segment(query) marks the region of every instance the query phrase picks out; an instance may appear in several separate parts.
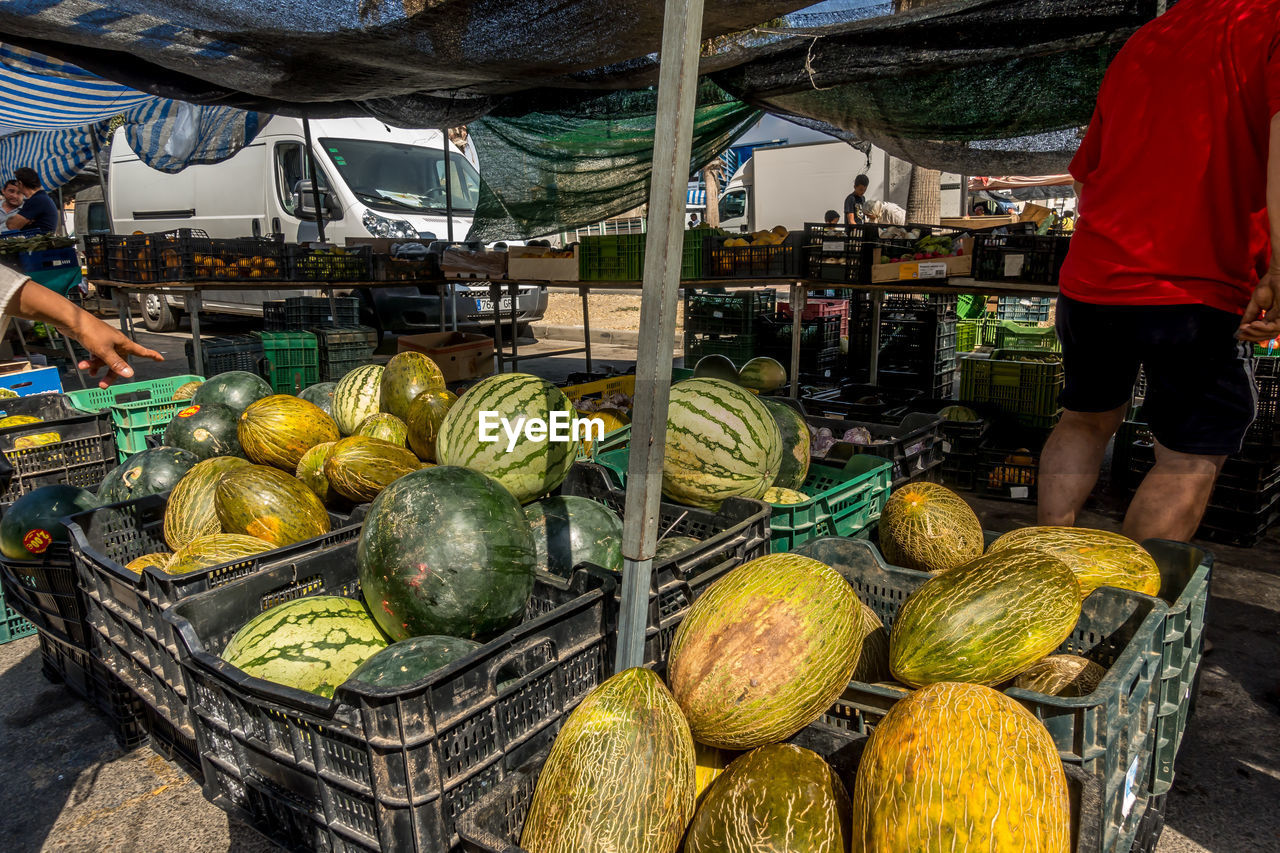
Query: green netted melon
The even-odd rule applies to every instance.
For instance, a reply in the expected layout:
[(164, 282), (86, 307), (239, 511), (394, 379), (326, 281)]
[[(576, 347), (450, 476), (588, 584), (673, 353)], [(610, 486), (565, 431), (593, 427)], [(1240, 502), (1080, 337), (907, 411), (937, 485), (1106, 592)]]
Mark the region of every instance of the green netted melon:
[(852, 850), (868, 853), (1016, 853), (1071, 853), (1072, 829), (1067, 781), (1057, 749), (1045, 726), (1017, 702), (989, 688), (970, 684), (938, 683), (906, 695), (892, 707), (872, 732), (859, 764), (851, 802)]
[(622, 521), (614, 511), (605, 505), (589, 498), (577, 496), (553, 496), (525, 506), (524, 513), (532, 532), (539, 568), (552, 574), (568, 578), (579, 563), (589, 563), (613, 572), (622, 572)]
[(660, 540), (657, 544), (653, 558), (655, 565), (661, 561), (675, 557), (699, 545), (701, 540), (687, 536), (670, 536)]
[(792, 489), (775, 487), (770, 487), (761, 499), (765, 502), (775, 506), (800, 504), (811, 500), (810, 496)]
[(410, 407), (406, 424), (408, 445), (421, 460), (428, 462), (436, 462), (436, 440), (445, 416), (458, 398), (452, 392), (446, 391), (425, 391), (414, 400)]
[(152, 552), (135, 558), (125, 565), (125, 568), (134, 572), (141, 573), (147, 566), (152, 566), (162, 570), (169, 563), (173, 556), (172, 552)]
[(200, 461), (194, 454), (178, 448), (168, 447), (156, 447), (144, 450), (131, 456), (123, 463), (108, 473), (98, 488), (97, 497), (100, 503), (105, 504), (134, 500), (147, 496), (168, 492)]
[(245, 456), (238, 437), (238, 413), (229, 407), (215, 402), (195, 403), (177, 412), (166, 427), (163, 439), (164, 445), (185, 450), (204, 460), (220, 456)]
[(252, 403), (273, 393), (271, 386), (261, 376), (245, 371), (229, 371), (209, 378), (195, 391), (191, 399), (194, 404), (216, 403), (228, 407), (237, 417)]
[(937, 414), (945, 420), (951, 422), (975, 422), (979, 420), (978, 414), (971, 408), (959, 405), (951, 405), (939, 410)]
[(349, 680), (383, 688), (402, 687), (419, 681), (436, 671), (468, 655), (482, 646), (471, 640), (444, 636), (430, 635), (407, 639), (388, 646), (366, 660), (349, 675)]
[(182, 575), (194, 571), (231, 562), (271, 550), (274, 546), (256, 537), (239, 534), (214, 534), (197, 538), (178, 550), (160, 569), (168, 575)]
[(248, 465), (226, 473), (216, 487), (214, 503), (223, 532), (247, 534), (269, 542), (274, 549), (328, 533), (331, 526), (330, 518), (319, 498), (296, 478), (276, 468), (260, 465)]
[(1023, 671), (1013, 682), (1014, 687), (1044, 694), (1067, 697), (1083, 697), (1092, 694), (1106, 674), (1107, 670), (1094, 661), (1076, 655), (1066, 654), (1056, 654), (1044, 658)]
[(990, 546), (990, 551), (1028, 547), (1044, 551), (1060, 559), (1074, 571), (1086, 597), (1099, 586), (1118, 587), (1153, 596), (1159, 595), (1162, 581), (1160, 571), (1153, 557), (1137, 543), (1119, 533), (1083, 528), (1040, 526), (1020, 529), (1004, 534)]
[(333, 490), (338, 494), (356, 503), (370, 502), (389, 485), (404, 476), (420, 469), (424, 466), (413, 453), (406, 448), (373, 438), (352, 435), (337, 442), (331, 450), (324, 464), (324, 475)]
[(224, 456), (211, 458), (197, 463), (179, 482), (172, 491), (166, 505), (164, 517), (164, 535), (166, 543), (175, 551), (199, 537), (222, 532), (214, 503), (216, 488), (224, 475), (232, 470), (250, 465), (248, 461), (239, 457)]
[(335, 422), (315, 405), (292, 395), (279, 394), (262, 398), (249, 405), (239, 417), (237, 434), (240, 444), (250, 460), (262, 465), (270, 465), (285, 471), (294, 472), (306, 451), (318, 444), (335, 441), (340, 437)]
[(394, 415), (382, 412), (368, 416), (357, 428), (353, 435), (372, 438), (401, 447), (407, 447), (407, 427), (404, 421)]
[(944, 572), (982, 555), (984, 547), (984, 538), (980, 522), (971, 507), (956, 493), (938, 484), (923, 482), (906, 484), (892, 493), (883, 510), (879, 522), (879, 544), (886, 561), (892, 565), (924, 571)]
[(862, 615), (852, 588), (834, 569), (811, 558), (790, 554), (773, 554), (745, 563), (709, 586), (693, 605), (675, 633), (669, 656), (668, 681), (697, 741), (724, 749), (748, 749), (786, 739), (821, 716), (847, 686), (860, 652)]
[(539, 777), (520, 838), (520, 847), (531, 853), (583, 853), (587, 851), (613, 851), (629, 853), (675, 853), (695, 808), (695, 751), (688, 727), (670, 693), (653, 671), (634, 667), (612, 676), (589, 693), (564, 722)]
[(423, 392), (445, 390), (445, 378), (437, 364), (425, 354), (414, 352), (402, 352), (391, 358), (383, 371), (380, 383), (380, 407), (382, 412), (393, 415), (402, 421), (407, 421), (412, 402)]
[(387, 645), (386, 639), (361, 601), (333, 595), (319, 595), (289, 601), (259, 614), (242, 627), (229, 641), (222, 655), (223, 659), (249, 675), (331, 698), (336, 690), (358, 666)]
[(324, 472), (324, 465), (337, 442), (325, 442), (312, 447), (304, 454), (295, 470), (295, 477), (314, 493), (327, 505), (340, 497), (333, 490)]
[(333, 395), (338, 382), (322, 382), (310, 386), (298, 393), (299, 398), (312, 403), (318, 407), (332, 418), (332, 407)]
[(724, 853), (728, 851), (803, 851), (807, 853), (847, 853), (850, 803), (846, 789), (831, 767), (816, 753), (791, 744), (765, 745), (733, 760), (703, 798), (690, 825), (683, 853)]
[(755, 357), (750, 360), (739, 369), (736, 382), (744, 387), (766, 394), (773, 392), (783, 387), (787, 381), (787, 372), (781, 363), (771, 357)]
[(777, 479), (783, 451), (780, 431), (769, 409), (752, 393), (734, 384), (717, 379), (693, 378), (672, 386), (668, 411), (663, 470), (662, 493), (672, 500), (692, 506), (716, 509), (729, 497), (761, 498)]
[(726, 356), (718, 354), (712, 354), (700, 358), (693, 370), (692, 378), (714, 378), (737, 384), (738, 380), (738, 369), (731, 359)]
[(773, 483), (775, 487), (786, 489), (798, 490), (802, 487), (808, 476), (811, 457), (811, 437), (808, 427), (800, 413), (789, 405), (770, 398), (762, 398), (762, 402), (769, 410), (779, 428), (782, 442), (782, 454), (779, 472)]
[(202, 382), (198, 381), (192, 381), (183, 384), (177, 388), (172, 396), (171, 400), (187, 400), (192, 398)]
[(890, 670), (898, 681), (914, 687), (945, 681), (994, 685), (1008, 680), (1056, 649), (1072, 632), (1080, 618), (1082, 597), (1075, 576), (1063, 562), (1042, 552), (1026, 548), (1002, 550), (930, 578), (906, 599), (890, 631)]
[(889, 635), (878, 615), (867, 605), (859, 600), (862, 617), (859, 631), (862, 636), (862, 644), (858, 659), (850, 679), (866, 683), (874, 683), (886, 680), (890, 677), (889, 664)]

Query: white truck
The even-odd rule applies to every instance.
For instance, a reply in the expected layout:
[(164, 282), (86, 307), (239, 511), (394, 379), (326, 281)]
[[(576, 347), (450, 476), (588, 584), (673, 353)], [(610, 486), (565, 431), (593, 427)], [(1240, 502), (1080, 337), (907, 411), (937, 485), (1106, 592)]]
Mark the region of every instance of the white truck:
[[(114, 233), (152, 232), (180, 228), (200, 229), (212, 237), (237, 237), (282, 234), (287, 242), (304, 242), (319, 238), (310, 192), (309, 158), (315, 156), (326, 240), (342, 245), (347, 237), (379, 237), (427, 243), (448, 238), (444, 141), (439, 130), (397, 129), (370, 118), (323, 119), (311, 122), (312, 147), (308, 153), (301, 119), (272, 116), (251, 144), (219, 164), (191, 166), (173, 175), (148, 168), (130, 148), (121, 129), (113, 140), (107, 193)], [(436, 287), (391, 286), (353, 292), (362, 299), (362, 321), (391, 332), (437, 331), (441, 314)], [(453, 143), (448, 144), (448, 181), (452, 202), (452, 239), (464, 240), (479, 196), (479, 173)], [(212, 313), (261, 314), (262, 302), (308, 292), (301, 289), (205, 291), (204, 307)], [(456, 316), (459, 330), (493, 325), (488, 284), (458, 285), (446, 323)], [(182, 297), (146, 296), (141, 307), (145, 326), (155, 332), (177, 328)], [(530, 285), (519, 288), (517, 325), (523, 330), (546, 312), (546, 288)], [(510, 311), (509, 297), (503, 297), (503, 309)]]
[[(757, 147), (727, 183), (719, 202), (720, 228), (730, 231), (756, 232), (781, 225), (794, 232), (803, 230), (804, 223), (821, 223), (826, 210), (835, 210), (844, 219), (844, 200), (852, 191), (856, 175), (866, 174), (870, 182), (867, 197), (906, 206), (910, 177), (910, 165), (872, 147), (869, 164), (867, 155), (844, 142), (831, 141), (789, 145)], [(959, 176), (943, 174), (942, 210), (944, 215), (955, 215), (960, 206)]]

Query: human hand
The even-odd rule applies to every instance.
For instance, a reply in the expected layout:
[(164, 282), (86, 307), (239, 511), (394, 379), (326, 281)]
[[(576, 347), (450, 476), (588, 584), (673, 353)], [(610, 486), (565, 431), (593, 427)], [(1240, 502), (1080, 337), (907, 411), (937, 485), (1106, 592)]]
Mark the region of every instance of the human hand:
[(1280, 270), (1273, 270), (1263, 276), (1256, 287), (1243, 315), (1236, 337), (1241, 340), (1257, 343), (1265, 343), (1280, 336), (1280, 306), (1277, 302), (1277, 287), (1280, 287)]
[(87, 312), (80, 312), (73, 328), (66, 330), (69, 335), (77, 340), (89, 350), (90, 358), (80, 362), (78, 367), (94, 376), (105, 366), (106, 371), (98, 381), (99, 387), (107, 388), (115, 377), (126, 379), (133, 378), (134, 372), (127, 362), (127, 356), (145, 357), (156, 361), (164, 361), (163, 356), (157, 352), (139, 345), (117, 329), (113, 328)]

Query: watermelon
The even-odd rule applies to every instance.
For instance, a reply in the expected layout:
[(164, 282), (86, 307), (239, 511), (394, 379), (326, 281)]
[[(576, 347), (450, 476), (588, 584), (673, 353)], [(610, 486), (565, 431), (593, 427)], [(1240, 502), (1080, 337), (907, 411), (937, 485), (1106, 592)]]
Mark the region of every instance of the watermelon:
[(770, 487), (762, 498), (763, 501), (772, 505), (792, 505), (804, 503), (812, 499), (809, 496), (801, 492), (788, 488)]
[(108, 473), (99, 487), (97, 497), (102, 505), (137, 499), (145, 496), (169, 492), (200, 459), (188, 451), (171, 447), (157, 447), (147, 449), (133, 455), (120, 465)]
[(420, 636), (394, 643), (377, 652), (362, 663), (350, 675), (348, 680), (382, 688), (403, 687), (422, 680), (433, 672), (465, 657), (481, 647), (479, 643), (469, 640), (443, 636)]
[(238, 630), (221, 654), (224, 660), (249, 675), (326, 697), (332, 697), (335, 690), (360, 665), (388, 644), (362, 601), (339, 596), (317, 595), (289, 601), (259, 614)]
[(314, 404), (332, 418), (332, 405), (333, 395), (337, 386), (337, 382), (322, 382), (310, 386), (298, 393), (298, 397)]
[(782, 453), (779, 471), (772, 485), (784, 489), (800, 490), (807, 478), (810, 464), (811, 450), (811, 436), (807, 425), (801, 413), (785, 403), (774, 399), (763, 398), (761, 400), (768, 409), (779, 429), (781, 438)]
[(224, 475), (232, 470), (250, 465), (247, 460), (237, 457), (215, 457), (200, 462), (193, 467), (174, 488), (166, 505), (164, 517), (164, 535), (166, 543), (175, 551), (198, 537), (223, 532), (214, 504), (216, 488)]
[(696, 378), (713, 378), (737, 384), (739, 372), (735, 364), (726, 356), (718, 354), (712, 354), (702, 357), (695, 366), (691, 377)]
[(979, 420), (978, 414), (971, 408), (959, 405), (951, 405), (940, 410), (936, 413), (949, 422), (965, 423), (966, 422), (975, 422)]
[(333, 393), (332, 415), (342, 435), (351, 435), (365, 419), (379, 411), (380, 384), (384, 368), (380, 365), (371, 364), (358, 367), (344, 375), (338, 383)]
[(622, 571), (622, 521), (612, 509), (589, 498), (577, 496), (553, 496), (525, 506), (524, 513), (530, 525), (536, 550), (538, 568), (565, 578), (570, 577), (575, 566), (584, 562), (615, 572)]
[(1066, 563), (1076, 575), (1085, 597), (1100, 586), (1116, 587), (1154, 596), (1159, 594), (1162, 582), (1160, 571), (1153, 557), (1137, 543), (1119, 533), (1083, 528), (1041, 526), (1024, 528), (1004, 534), (990, 546), (990, 551), (1028, 547), (1051, 554)]
[(851, 676), (851, 680), (867, 683), (875, 683), (889, 679), (889, 636), (879, 616), (865, 603), (859, 601), (862, 617), (859, 632), (862, 636), (862, 644), (858, 659)]
[(324, 442), (309, 449), (302, 457), (295, 472), (296, 478), (314, 492), (326, 505), (341, 498), (332, 488), (324, 472), (324, 466), (337, 442)]
[(662, 561), (676, 557), (692, 548), (696, 547), (700, 544), (700, 540), (686, 536), (670, 536), (659, 541), (655, 550), (653, 561), (655, 565)]
[(1056, 654), (1044, 658), (1022, 672), (1013, 682), (1013, 686), (1025, 690), (1051, 695), (1069, 697), (1083, 697), (1092, 694), (1106, 674), (1107, 670), (1095, 662), (1076, 655), (1066, 654)]
[(430, 633), (467, 638), (490, 638), (522, 620), (533, 585), (537, 557), (532, 535), (518, 501), (496, 480), (478, 472), (455, 466), (440, 466), (419, 470), (393, 482), (373, 501), (360, 534), (357, 557), (361, 587), (379, 624), (395, 641)]
[(446, 414), (458, 398), (449, 391), (428, 391), (418, 396), (412, 403), (406, 423), (408, 445), (421, 460), (428, 462), (436, 461), (436, 441), (440, 427)]
[(365, 419), (357, 428), (353, 435), (377, 439), (403, 448), (407, 446), (407, 426), (402, 420), (394, 415), (386, 413), (376, 413)]
[(216, 403), (228, 407), (238, 417), (251, 403), (273, 394), (270, 384), (260, 376), (244, 371), (230, 371), (210, 378), (201, 384), (191, 397), (193, 404)]
[(660, 678), (649, 669), (631, 668), (612, 676), (590, 692), (565, 720), (538, 779), (520, 837), (520, 847), (532, 853), (583, 853), (587, 851), (614, 851), (630, 853), (675, 853), (694, 810), (696, 786), (694, 745), (689, 728)]
[(166, 574), (181, 575), (201, 569), (237, 561), (250, 556), (267, 552), (274, 547), (269, 543), (254, 536), (220, 533), (197, 538), (178, 550), (160, 569)]
[(733, 760), (704, 797), (688, 829), (682, 853), (723, 853), (727, 851), (804, 851), (808, 853), (847, 853), (850, 803), (846, 788), (829, 765), (815, 752), (790, 744), (765, 745)]
[(956, 493), (939, 484), (920, 482), (906, 484), (891, 494), (881, 514), (879, 522), (879, 543), (886, 561), (895, 566), (931, 572), (944, 572), (983, 555), (984, 539), (980, 522), (971, 507)]
[(202, 383), (201, 381), (191, 381), (184, 384), (177, 388), (172, 396), (171, 400), (187, 400), (192, 398)]
[(60, 521), (67, 516), (95, 508), (99, 505), (94, 495), (86, 490), (67, 485), (50, 485), (37, 488), (18, 498), (0, 517), (0, 553), (11, 560), (37, 560), (43, 558), (51, 545), (69, 542), (68, 530)]
[(781, 435), (771, 412), (755, 395), (726, 381), (696, 377), (672, 386), (668, 411), (662, 489), (663, 494), (672, 500), (692, 506), (717, 509), (725, 498), (735, 496), (758, 499), (771, 487), (780, 470), (782, 453)]
[(225, 474), (216, 487), (214, 503), (223, 532), (244, 534), (266, 540), (273, 547), (281, 547), (328, 533), (331, 523), (327, 512), (317, 496), (296, 478), (275, 468), (259, 465), (250, 465), (235, 469)]
[(1032, 851), (1039, 853), (1071, 853), (1071, 820), (1067, 782), (1055, 743), (1042, 723), (1015, 701), (990, 688), (969, 684), (939, 683), (911, 693), (897, 701), (872, 732), (860, 761), (851, 800), (852, 849), (869, 853), (926, 853)]
[(746, 388), (755, 390), (761, 393), (771, 393), (785, 386), (787, 382), (787, 372), (783, 365), (775, 359), (767, 357), (757, 357), (750, 360), (739, 369), (736, 382)]
[(890, 668), (895, 679), (914, 688), (946, 680), (991, 685), (1006, 681), (1056, 649), (1072, 632), (1081, 616), (1081, 589), (1070, 569), (1059, 559), (1026, 547), (990, 554), (929, 579), (906, 599), (890, 631)]
[(262, 398), (249, 405), (240, 416), (237, 435), (241, 446), (250, 460), (263, 465), (270, 465), (291, 473), (295, 471), (305, 452), (317, 444), (334, 441), (339, 438), (337, 424), (315, 405), (292, 395), (280, 394)]
[(697, 741), (724, 749), (748, 749), (788, 738), (825, 713), (847, 685), (861, 649), (861, 611), (851, 586), (834, 569), (811, 558), (790, 554), (773, 554), (748, 562), (711, 584), (695, 601), (674, 635), (668, 662), (668, 681)]
[[(560, 413), (567, 432), (574, 416), (574, 409), (562, 391), (543, 379), (528, 374), (512, 373), (489, 377), (470, 389), (445, 415), (437, 437), (436, 453), (440, 464), (472, 468), (498, 480), (522, 503), (530, 502), (557, 488), (565, 478), (577, 455), (578, 440), (553, 440), (547, 435), (531, 437), (521, 430), (512, 444), (499, 418), (514, 426), (522, 417), (554, 429), (553, 413)], [(482, 412), (495, 413), (486, 416), (493, 440), (483, 440)]]
[(245, 456), (238, 437), (238, 413), (224, 405), (206, 402), (202, 404), (194, 404), (178, 411), (166, 427), (163, 441), (165, 446), (175, 447), (192, 453), (201, 460), (209, 459), (219, 456)]
[(125, 565), (126, 569), (140, 574), (147, 566), (153, 566), (162, 570), (169, 563), (173, 556), (171, 552), (153, 552), (141, 556), (134, 559)]
[(404, 476), (421, 468), (422, 464), (410, 450), (380, 440), (351, 435), (335, 444), (324, 464), (324, 475), (335, 492), (356, 503), (370, 502), (389, 485)]
[(422, 393), (429, 391), (444, 391), (446, 386), (444, 375), (434, 361), (425, 355), (417, 352), (402, 352), (391, 358), (381, 376), (379, 389), (380, 411), (393, 415), (402, 421), (407, 421), (412, 402)]

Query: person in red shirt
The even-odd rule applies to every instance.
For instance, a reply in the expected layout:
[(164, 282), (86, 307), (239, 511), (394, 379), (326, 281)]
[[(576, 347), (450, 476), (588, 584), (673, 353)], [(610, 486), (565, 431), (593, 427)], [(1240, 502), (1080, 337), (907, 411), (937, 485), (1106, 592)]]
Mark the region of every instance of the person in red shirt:
[(1041, 524), (1072, 525), (1096, 482), (1106, 446), (1124, 419), (1140, 367), (1148, 386), (1143, 410), (1156, 441), (1156, 463), (1136, 493), (1125, 518), (1124, 533), (1139, 541), (1150, 536), (1187, 541), (1195, 533), (1225, 458), (1239, 450), (1256, 411), (1251, 342), (1270, 340), (1280, 329), (1280, 0), (1184, 0), (1137, 32), (1120, 51), (1105, 75), (1092, 120), (1070, 170), (1077, 183), (1079, 218), (1061, 274), (1057, 319), (1066, 375), (1062, 418), (1045, 446), (1040, 465), (1039, 516)]

